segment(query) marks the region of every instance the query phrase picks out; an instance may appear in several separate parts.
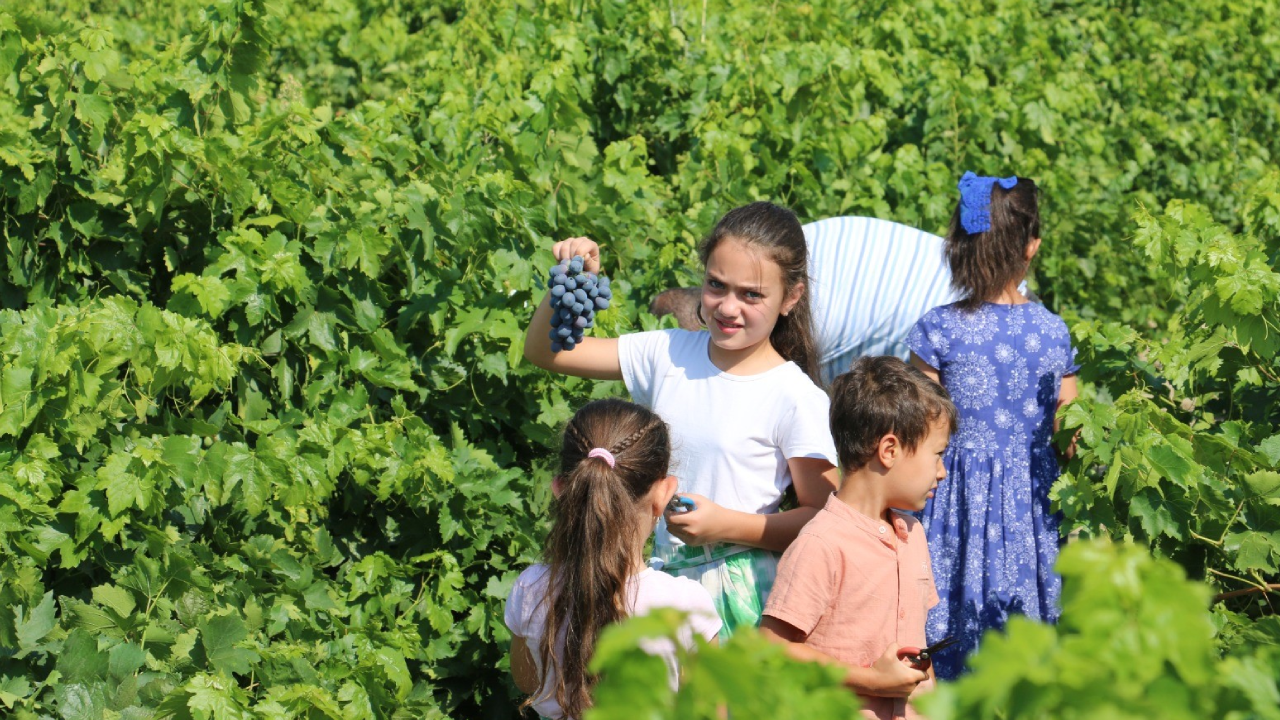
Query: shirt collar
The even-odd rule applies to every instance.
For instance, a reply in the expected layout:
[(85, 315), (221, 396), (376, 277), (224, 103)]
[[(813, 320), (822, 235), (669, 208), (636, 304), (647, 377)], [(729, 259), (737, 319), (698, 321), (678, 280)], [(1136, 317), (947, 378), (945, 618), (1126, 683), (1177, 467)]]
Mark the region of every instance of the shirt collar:
[(887, 545), (893, 546), (894, 542), (890, 538), (890, 531), (900, 542), (906, 542), (908, 538), (908, 524), (903, 513), (893, 510), (888, 511), (892, 521), (887, 521), (881, 518), (875, 518), (865, 515), (846, 504), (833, 493), (829, 497), (824, 509), (852, 522), (855, 526), (871, 535)]

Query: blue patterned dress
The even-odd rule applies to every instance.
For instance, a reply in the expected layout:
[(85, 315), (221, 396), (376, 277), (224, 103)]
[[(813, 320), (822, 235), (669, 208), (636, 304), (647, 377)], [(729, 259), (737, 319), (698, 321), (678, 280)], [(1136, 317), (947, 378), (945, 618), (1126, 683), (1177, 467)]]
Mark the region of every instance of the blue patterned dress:
[(1058, 518), (1049, 509), (1048, 493), (1059, 472), (1051, 438), (1061, 379), (1079, 369), (1064, 320), (1037, 303), (1007, 305), (987, 303), (971, 313), (949, 304), (930, 310), (912, 329), (908, 341), (913, 352), (937, 371), (959, 411), (959, 426), (944, 457), (947, 473), (923, 514), (940, 602), (930, 613), (926, 634), (931, 643), (953, 634), (960, 643), (940, 653), (933, 664), (939, 678), (956, 678), (986, 628), (1002, 628), (1012, 613), (1051, 623), (1057, 620), (1061, 580), (1052, 570), (1059, 548)]

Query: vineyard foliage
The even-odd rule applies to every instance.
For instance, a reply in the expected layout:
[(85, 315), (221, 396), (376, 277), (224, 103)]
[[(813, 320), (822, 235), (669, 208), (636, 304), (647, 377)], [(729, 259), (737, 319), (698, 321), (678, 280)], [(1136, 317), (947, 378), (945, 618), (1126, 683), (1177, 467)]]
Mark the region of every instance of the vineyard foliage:
[(1143, 547), (1094, 541), (1077, 543), (1064, 549), (1057, 567), (1064, 577), (1061, 621), (1055, 626), (1041, 625), (1023, 618), (1012, 618), (1004, 634), (988, 634), (981, 649), (970, 659), (971, 672), (921, 701), (921, 707), (931, 720), (995, 720), (999, 718), (1056, 718), (1082, 720), (1088, 718), (1193, 720), (1210, 717), (1231, 720), (1280, 718), (1280, 691), (1275, 680), (1280, 673), (1280, 654), (1272, 643), (1270, 648), (1222, 657), (1214, 642), (1218, 624), (1207, 608), (1210, 593), (1203, 584), (1187, 581), (1182, 570), (1169, 560), (1151, 558)]
[(1079, 451), (1053, 491), (1069, 525), (1089, 535), (1135, 540), (1182, 564), (1193, 577), (1209, 581), (1221, 590), (1220, 620), (1227, 644), (1265, 631), (1267, 642), (1280, 646), (1280, 626), (1275, 605), (1280, 599), (1280, 354), (1280, 174), (1272, 174), (1258, 184), (1245, 208), (1239, 233), (1216, 222), (1202, 206), (1174, 200), (1162, 211), (1140, 210), (1134, 240), (1152, 266), (1172, 282), (1171, 295), (1181, 299), (1162, 333), (1142, 332), (1115, 322), (1078, 321), (1073, 329), (1093, 364), (1085, 370), (1109, 396), (1071, 405), (1063, 417), (1069, 432), (1080, 433)]
[[(541, 294), (551, 240), (584, 233), (604, 243), (616, 300), (592, 332), (610, 334), (655, 324), (642, 310), (657, 289), (692, 281), (693, 245), (729, 207), (764, 197), (792, 206), (806, 219), (860, 213), (941, 231), (962, 169), (1035, 177), (1044, 189), (1045, 244), (1035, 284), (1049, 305), (1073, 318), (1091, 398), (1068, 413), (1082, 446), (1056, 494), (1071, 527), (1146, 543), (1222, 596), (1210, 618), (1219, 653), (1195, 663), (1263, 665), (1278, 637), (1273, 606), (1280, 542), (1277, 298), (1280, 8), (1271, 2), (806, 2), (367, 0), (0, 1), (0, 713), (20, 718), (514, 717), (500, 608), (515, 573), (538, 556), (548, 492), (548, 456), (559, 426), (586, 397), (621, 393), (621, 387), (550, 376), (520, 363), (525, 324)], [(709, 655), (702, 669), (712, 675), (749, 655), (809, 688), (822, 678), (744, 640), (742, 655)], [(819, 714), (841, 701), (818, 692), (784, 697)], [(981, 661), (995, 667), (1012, 646), (993, 642)], [(1037, 642), (1048, 630), (1018, 626), (1009, 636)], [(601, 661), (637, 662), (618, 644)], [(1074, 662), (1121, 663), (1077, 650)], [(784, 693), (762, 681), (734, 687)]]

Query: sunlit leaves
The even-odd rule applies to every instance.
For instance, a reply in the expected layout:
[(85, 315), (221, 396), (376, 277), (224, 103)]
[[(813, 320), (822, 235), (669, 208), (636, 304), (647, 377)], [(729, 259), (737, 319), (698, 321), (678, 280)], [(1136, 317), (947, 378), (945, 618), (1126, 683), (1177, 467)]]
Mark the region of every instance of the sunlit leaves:
[[(1004, 633), (989, 632), (970, 664), (972, 671), (957, 683), (944, 686), (920, 703), (931, 718), (1001, 718), (1006, 717), (1111, 718), (1230, 716), (1232, 711), (1269, 717), (1274, 710), (1268, 699), (1276, 694), (1275, 659), (1267, 655), (1221, 661), (1214, 643), (1215, 627), (1204, 586), (1186, 580), (1175, 563), (1151, 559), (1143, 547), (1095, 542), (1071, 545), (1063, 551), (1058, 566), (1064, 577), (1062, 618), (1056, 627), (1043, 626), (1020, 618), (1013, 619)], [(1237, 682), (1232, 673), (1247, 666), (1252, 683)]]
[[(1070, 525), (1092, 534), (1132, 538), (1149, 543), (1157, 553), (1181, 562), (1189, 572), (1208, 578), (1221, 590), (1220, 631), (1227, 646), (1245, 637), (1268, 636), (1270, 624), (1248, 625), (1274, 613), (1272, 584), (1280, 571), (1280, 478), (1275, 470), (1280, 453), (1275, 405), (1280, 396), (1280, 373), (1275, 361), (1280, 325), (1280, 275), (1275, 266), (1277, 235), (1238, 233), (1218, 223), (1203, 206), (1173, 201), (1161, 213), (1139, 210), (1137, 240), (1156, 267), (1174, 281), (1178, 296), (1167, 330), (1078, 325), (1075, 335), (1084, 347), (1085, 372), (1116, 398), (1114, 402), (1086, 401), (1075, 403), (1062, 416), (1065, 427), (1079, 432), (1079, 451), (1053, 492)], [(1264, 209), (1276, 182), (1273, 174), (1255, 187), (1251, 205)], [(1103, 367), (1102, 372), (1089, 369), (1091, 356)]]
[[(723, 716), (726, 707), (733, 716), (744, 712), (756, 717), (787, 717), (795, 715), (817, 718), (845, 718), (857, 715), (858, 699), (839, 683), (844, 673), (837, 667), (790, 660), (783, 649), (750, 631), (737, 633), (724, 645), (708, 644), (698, 639), (696, 650), (679, 645), (681, 614), (675, 611), (661, 611), (608, 630), (600, 640), (591, 667), (604, 676), (595, 693), (596, 706), (586, 714), (587, 720), (605, 720), (631, 718), (682, 718), (711, 720)], [(679, 693), (667, 686), (665, 663), (658, 657), (646, 653), (642, 646), (657, 640), (676, 646), (682, 672)]]
[[(223, 717), (494, 717), (512, 710), (498, 607), (514, 573), (534, 558), (548, 490), (546, 463), (562, 423), (585, 398), (624, 393), (622, 386), (553, 377), (522, 364), (523, 336), (552, 240), (581, 233), (600, 240), (621, 301), (598, 318), (603, 335), (658, 325), (640, 312), (657, 289), (698, 281), (693, 247), (728, 207), (765, 197), (793, 206), (804, 219), (866, 213), (940, 231), (953, 210), (955, 177), (965, 168), (1031, 175), (1043, 186), (1045, 243), (1035, 286), (1056, 310), (1077, 313), (1087, 393), (1103, 383), (1097, 403), (1072, 406), (1065, 421), (1081, 431), (1081, 460), (1057, 491), (1071, 522), (1097, 534), (1133, 535), (1190, 564), (1252, 579), (1274, 561), (1276, 441), (1268, 360), (1276, 349), (1273, 258), (1280, 217), (1276, 179), (1251, 187), (1278, 152), (1274, 2), (1210, 2), (1173, 10), (1086, 4), (1002, 5), (984, 13), (956, 3), (915, 4), (627, 2), (296, 3), (232, 0), (162, 3), (55, 0), (0, 11), (0, 198), (7, 206), (0, 257), (0, 445), (0, 601), (3, 650), (28, 654), (0, 669), (0, 705), (29, 715)], [(747, 647), (703, 665), (698, 678), (740, 689), (745, 657), (777, 670), (768, 648)], [(778, 697), (848, 712), (843, 695), (800, 697), (779, 686)], [(1010, 649), (1011, 667), (1041, 655)], [(1240, 672), (1266, 674), (1246, 657)]]

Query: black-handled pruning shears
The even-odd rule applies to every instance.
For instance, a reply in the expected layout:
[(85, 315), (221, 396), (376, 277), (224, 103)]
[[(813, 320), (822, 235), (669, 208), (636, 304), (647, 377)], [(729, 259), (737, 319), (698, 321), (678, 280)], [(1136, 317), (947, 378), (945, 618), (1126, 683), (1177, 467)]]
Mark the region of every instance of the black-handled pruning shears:
[(673, 513), (678, 514), (690, 512), (696, 509), (696, 504), (692, 499), (678, 495), (672, 496), (666, 507), (667, 511)]
[(958, 642), (954, 637), (949, 636), (938, 642), (923, 649), (912, 647), (904, 647), (899, 649), (896, 654), (898, 658), (908, 660), (913, 667), (920, 670), (925, 670), (930, 666), (932, 658), (937, 652)]

